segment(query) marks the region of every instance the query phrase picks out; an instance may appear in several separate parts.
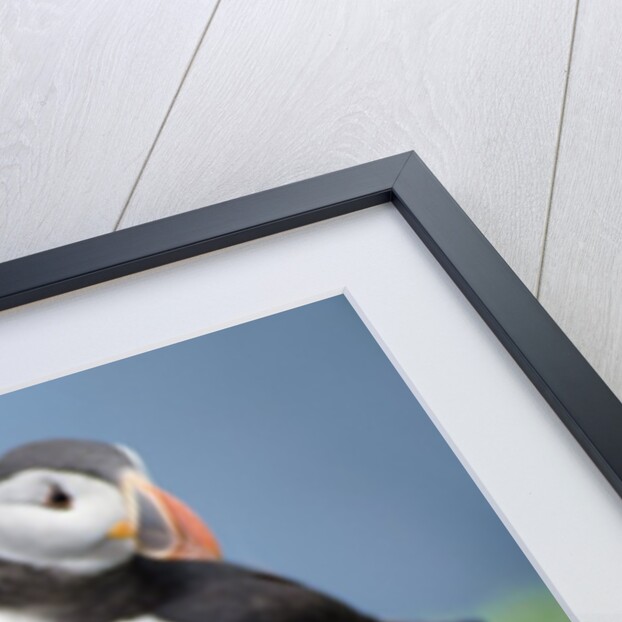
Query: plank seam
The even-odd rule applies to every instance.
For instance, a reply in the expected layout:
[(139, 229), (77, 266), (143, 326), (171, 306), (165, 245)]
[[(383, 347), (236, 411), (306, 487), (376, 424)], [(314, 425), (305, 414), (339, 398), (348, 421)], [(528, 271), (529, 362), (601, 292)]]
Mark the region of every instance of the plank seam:
[(535, 289), (535, 296), (540, 301), (542, 282), (549, 231), (554, 193), (555, 189), (563, 129), (567, 104), (571, 68), (575, 43), (580, 1), (576, 0), (571, 36), (563, 94), (556, 143), (552, 174), (544, 225), (543, 232), (539, 267)]
[(161, 123), (157, 131), (154, 139), (148, 151), (144, 161), (134, 182), (124, 205), (114, 226), (113, 231), (118, 230), (125, 215), (148, 163), (152, 155), (179, 95), (192, 67), (209, 29), (217, 12), (222, 0), (217, 0), (213, 10), (209, 17), (197, 44), (183, 73), (179, 84), (168, 107)]

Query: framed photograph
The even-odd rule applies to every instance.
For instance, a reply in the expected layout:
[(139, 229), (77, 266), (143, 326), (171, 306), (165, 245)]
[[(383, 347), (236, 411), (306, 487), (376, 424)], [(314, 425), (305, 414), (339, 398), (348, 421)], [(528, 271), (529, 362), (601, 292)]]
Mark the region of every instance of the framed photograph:
[(410, 152), (0, 264), (0, 410), (3, 414), (0, 466), (0, 620), (49, 621), (292, 622), (297, 621), (610, 622), (622, 620), (622, 593), (619, 582), (622, 553), (622, 405), (419, 158)]

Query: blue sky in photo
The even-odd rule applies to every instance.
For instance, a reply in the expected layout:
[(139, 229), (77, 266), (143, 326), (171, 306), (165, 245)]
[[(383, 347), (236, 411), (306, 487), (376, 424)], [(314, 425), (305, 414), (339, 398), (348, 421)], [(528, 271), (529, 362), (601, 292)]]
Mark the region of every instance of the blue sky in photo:
[(30, 440), (51, 437), (92, 438), (125, 443), (140, 452), (156, 481), (196, 509), (216, 533), (228, 559), (298, 578), (372, 613), (406, 620), (437, 613), (479, 611), (481, 606), (509, 595), (547, 589), (346, 299), (339, 296), (1, 396), (2, 421), (0, 451)]

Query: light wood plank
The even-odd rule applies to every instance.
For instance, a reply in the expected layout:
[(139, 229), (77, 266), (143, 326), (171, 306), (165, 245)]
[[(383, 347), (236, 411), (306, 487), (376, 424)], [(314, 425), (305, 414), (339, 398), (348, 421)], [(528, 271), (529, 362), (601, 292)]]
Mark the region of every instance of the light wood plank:
[(121, 2), (94, 0), (9, 0), (0, 2), (0, 261), (112, 230), (115, 225), (210, 16), (215, 0), (125, 0)]
[(531, 288), (536, 283), (573, 19), (574, 0), (532, 1), (375, 0), (259, 1), (223, 0), (122, 222), (124, 227), (413, 148), (419, 153)]
[(542, 279), (541, 298), (544, 305), (618, 396), (622, 398), (622, 47), (622, 4), (616, 0), (601, 0), (597, 2), (581, 2), (569, 81), (568, 94)]

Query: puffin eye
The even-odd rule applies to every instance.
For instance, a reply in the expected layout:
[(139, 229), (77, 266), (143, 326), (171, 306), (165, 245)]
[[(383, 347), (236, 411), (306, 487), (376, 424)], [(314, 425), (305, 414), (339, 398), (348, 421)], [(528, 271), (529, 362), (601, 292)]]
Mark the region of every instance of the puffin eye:
[(53, 485), (50, 490), (44, 504), (47, 508), (62, 510), (71, 509), (72, 497), (57, 485)]

